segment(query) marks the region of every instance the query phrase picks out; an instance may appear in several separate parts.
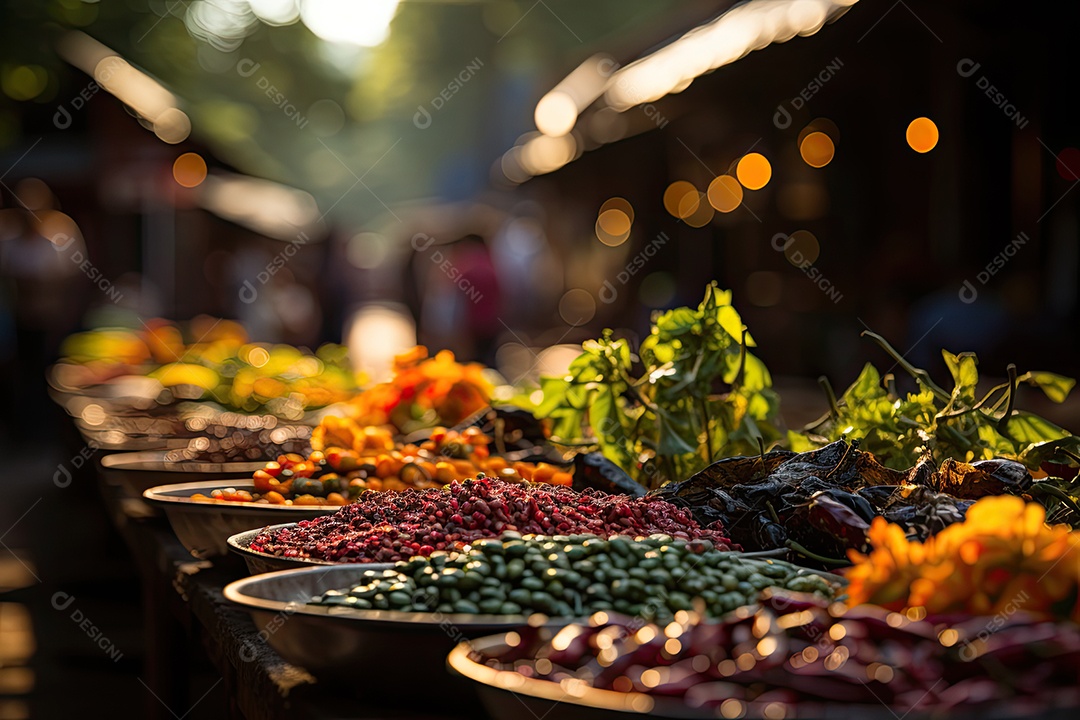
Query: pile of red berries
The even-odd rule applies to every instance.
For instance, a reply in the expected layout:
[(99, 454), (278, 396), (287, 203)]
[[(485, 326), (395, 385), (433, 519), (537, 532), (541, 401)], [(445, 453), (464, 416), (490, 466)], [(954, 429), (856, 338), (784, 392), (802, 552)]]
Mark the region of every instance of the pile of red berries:
[(679, 539), (709, 539), (721, 550), (731, 546), (721, 528), (703, 529), (686, 511), (667, 502), (651, 498), (633, 498), (590, 490), (579, 493), (567, 487), (544, 485), (531, 486), (484, 477), (452, 483), (445, 488), (364, 494), (358, 502), (346, 506), (337, 513), (274, 531), (264, 531), (251, 542), (251, 550), (286, 557), (312, 558), (341, 562), (392, 562), (418, 555), (428, 555), (437, 550), (451, 549), (479, 538), (494, 537), (510, 532), (546, 535), (592, 534), (601, 536), (666, 534)]

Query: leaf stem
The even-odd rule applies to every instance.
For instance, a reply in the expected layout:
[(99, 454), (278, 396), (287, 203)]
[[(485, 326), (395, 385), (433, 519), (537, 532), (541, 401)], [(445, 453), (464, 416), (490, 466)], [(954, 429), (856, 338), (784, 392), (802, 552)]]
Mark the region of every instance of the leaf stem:
[(698, 400), (705, 436), (706, 449), (708, 454), (707, 462), (712, 463), (715, 459), (710, 426), (710, 420), (707, 405), (707, 398), (699, 396)]
[(794, 540), (788, 539), (784, 545), (790, 549), (808, 558), (825, 564), (837, 566), (845, 566), (851, 563), (846, 560), (840, 560), (823, 556), (810, 551)]
[(893, 358), (895, 362), (919, 382), (932, 391), (941, 401), (946, 402), (950, 401), (950, 395), (933, 381), (926, 370), (915, 367), (891, 346), (884, 337), (869, 330), (864, 330), (860, 335), (871, 337), (887, 353)]
[(745, 326), (742, 329), (740, 345), (740, 356), (738, 369), (732, 384), (732, 389), (741, 388), (743, 380), (747, 352), (746, 347), (746, 340), (747, 330)]
[(822, 388), (826, 395), (829, 407), (829, 416), (835, 420), (839, 419), (839, 411), (838, 402), (834, 391), (827, 377), (823, 375), (818, 378), (818, 383)]
[(1009, 379), (1008, 402), (1004, 413), (998, 422), (998, 431), (1007, 435), (1007, 426), (1012, 414), (1017, 388), (1017, 370), (1015, 364), (1011, 363), (1007, 367)]
[(900, 397), (896, 387), (896, 381), (895, 376), (891, 373), (886, 373), (882, 380), (888, 396), (893, 399), (899, 399)]

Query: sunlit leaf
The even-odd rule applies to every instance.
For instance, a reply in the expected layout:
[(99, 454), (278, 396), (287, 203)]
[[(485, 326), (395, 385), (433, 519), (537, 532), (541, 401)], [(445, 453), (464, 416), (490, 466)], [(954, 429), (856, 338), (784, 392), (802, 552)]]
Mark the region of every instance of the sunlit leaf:
[(1031, 372), (1029, 382), (1041, 388), (1048, 398), (1055, 402), (1059, 403), (1064, 402), (1076, 383), (1075, 379), (1066, 377), (1052, 373), (1043, 371)]

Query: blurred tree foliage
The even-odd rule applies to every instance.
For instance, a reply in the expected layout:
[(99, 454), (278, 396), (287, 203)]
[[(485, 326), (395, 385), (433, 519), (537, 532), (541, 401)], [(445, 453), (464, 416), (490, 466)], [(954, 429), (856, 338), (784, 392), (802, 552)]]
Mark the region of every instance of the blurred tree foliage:
[[(89, 79), (57, 57), (54, 44), (67, 29), (81, 29), (153, 76), (180, 97), (193, 123), (193, 139), (208, 146), (219, 160), (242, 171), (307, 189), (346, 223), (364, 223), (398, 203), (424, 197), (464, 198), (487, 186), (492, 165), (518, 135), (533, 129), (532, 114), (537, 98), (591, 54), (602, 50), (631, 57), (658, 40), (655, 33), (689, 28), (712, 3), (669, 0), (550, 0), (537, 4), (524, 0), (478, 0), (474, 2), (400, 2), (388, 39), (372, 49), (324, 42), (299, 21), (270, 27), (255, 17), (247, 0), (115, 0), (96, 2), (81, 0), (0, 1), (4, 23), (0, 31), (5, 109), (0, 112), (0, 148), (37, 132), (21, 123), (20, 103), (39, 103), (49, 110), (78, 93)], [(8, 91), (13, 72), (29, 66), (40, 69), (45, 87), (30, 99)]]

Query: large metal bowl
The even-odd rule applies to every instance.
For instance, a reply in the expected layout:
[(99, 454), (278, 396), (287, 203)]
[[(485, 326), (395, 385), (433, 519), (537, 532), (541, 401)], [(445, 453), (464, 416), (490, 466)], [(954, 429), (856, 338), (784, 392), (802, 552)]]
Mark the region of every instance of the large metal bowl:
[(346, 564), (308, 558), (289, 558), (261, 553), (251, 549), (250, 545), (253, 539), (265, 530), (275, 530), (293, 525), (295, 523), (284, 523), (238, 533), (227, 539), (227, 547), (229, 551), (241, 556), (244, 560), (249, 572), (254, 575), (285, 570), (305, 569), (313, 567), (346, 565), (368, 569), (374, 566), (371, 562), (366, 564), (356, 563)]
[(626, 720), (632, 715), (685, 720), (701, 720), (718, 717), (715, 712), (691, 708), (681, 702), (666, 698), (656, 698), (640, 693), (623, 693), (584, 687), (571, 694), (558, 683), (527, 677), (516, 672), (499, 670), (474, 661), (470, 656), (473, 651), (488, 652), (508, 649), (504, 633), (463, 642), (454, 647), (447, 658), (448, 667), (473, 683), (484, 707), (493, 720), (518, 720), (523, 717), (556, 717), (562, 719), (613, 720)]
[[(461, 642), (448, 655), (447, 664), (451, 670), (472, 681), (482, 703), (492, 720), (519, 720), (524, 717), (542, 718), (549, 717), (561, 720), (631, 720), (635, 719), (710, 720), (722, 717), (719, 709), (694, 708), (675, 698), (633, 692), (624, 693), (581, 685), (576, 686), (525, 676), (513, 671), (501, 670), (477, 662), (470, 657), (471, 652), (499, 652), (507, 649), (505, 633)], [(1065, 720), (1076, 716), (1076, 708), (1048, 706), (1042, 709), (1005, 701), (988, 710), (984, 705), (973, 708), (959, 707), (949, 711), (947, 717), (959, 720)], [(826, 720), (896, 720), (898, 713), (883, 704), (858, 704), (838, 702), (797, 707), (799, 718)], [(905, 708), (908, 712), (903, 716), (914, 720), (938, 720), (944, 716)]]
[[(446, 656), (460, 641), (522, 626), (527, 620), (524, 616), (504, 616), (368, 610), (305, 604), (312, 598), (328, 590), (355, 586), (366, 570), (393, 567), (389, 564), (338, 564), (329, 566), (296, 569), (255, 576), (233, 582), (224, 588), (225, 598), (248, 609), (263, 638), (287, 661), (303, 667), (322, 681), (343, 681), (359, 690), (386, 693), (401, 689), (414, 702), (426, 695), (434, 702), (444, 703), (448, 696), (475, 703), (475, 694), (461, 678), (451, 677), (446, 671)], [(417, 681), (421, 682), (424, 690), (417, 695)]]
[(116, 453), (101, 457), (100, 472), (106, 482), (123, 487), (134, 497), (140, 497), (148, 489), (182, 480), (189, 482), (207, 480), (221, 481), (250, 479), (253, 472), (265, 466), (265, 461), (214, 463), (171, 459), (176, 451), (164, 450), (152, 450), (137, 452)]
[(251, 481), (235, 482), (213, 480), (165, 485), (147, 489), (142, 497), (152, 505), (162, 508), (178, 538), (194, 556), (202, 559), (227, 555), (229, 551), (229, 537), (240, 532), (277, 523), (283, 518), (298, 520), (311, 519), (337, 511), (338, 506), (309, 506), (260, 504), (239, 502), (209, 502), (192, 500), (191, 496), (197, 493), (208, 495), (215, 489), (227, 487), (254, 492), (254, 485)]

